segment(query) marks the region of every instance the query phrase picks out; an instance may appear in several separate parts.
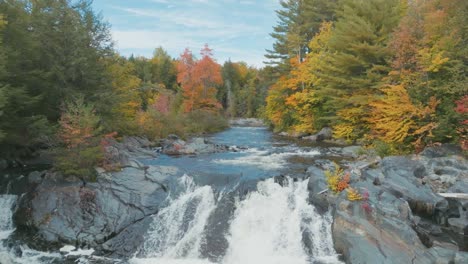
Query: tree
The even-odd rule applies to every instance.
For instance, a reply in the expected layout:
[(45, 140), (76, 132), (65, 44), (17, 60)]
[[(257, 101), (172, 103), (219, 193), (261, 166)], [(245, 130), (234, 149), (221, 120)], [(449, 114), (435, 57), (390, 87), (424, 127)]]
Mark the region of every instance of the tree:
[(153, 58), (150, 60), (152, 77), (151, 79), (154, 84), (158, 84), (164, 88), (169, 89), (176, 90), (176, 86), (177, 72), (176, 66), (172, 59), (168, 54), (162, 47), (159, 47), (154, 50)]
[[(83, 94), (90, 101), (106, 101), (109, 86), (106, 79), (106, 70), (102, 60), (109, 55), (112, 48), (107, 24), (103, 23), (100, 17), (94, 14), (88, 1), (83, 0), (75, 1), (63, 1), (33, 0), (19, 1), (0, 1), (0, 12), (8, 23), (3, 26), (2, 34), (3, 40), (1, 48), (6, 55), (3, 60), (4, 66), (4, 74), (0, 74), (0, 88), (4, 98), (3, 114), (0, 118), (0, 126), (4, 136), (4, 140), (0, 142), (2, 156), (12, 152), (16, 155), (27, 154), (46, 143), (51, 133), (52, 124), (56, 123), (60, 117), (60, 106), (64, 100)], [(103, 103), (96, 106), (100, 112), (105, 112), (108, 104)]]
[(338, 1), (334, 0), (325, 1), (321, 0), (290, 0), (284, 1), (280, 1), (282, 9), (276, 11), (279, 20), (278, 25), (273, 28), (274, 32), (270, 34), (276, 41), (273, 45), (273, 50), (267, 50), (266, 58), (271, 60), (269, 63), (277, 66), (279, 72), (283, 74), (288, 71), (290, 58), (298, 58), (301, 63), (309, 51), (308, 44), (312, 38), (319, 30), (320, 26), (323, 21), (329, 21), (334, 20), (334, 10)]
[(425, 145), (426, 138), (433, 137), (432, 132), (438, 125), (434, 120), (436, 108), (439, 103), (433, 96), (426, 107), (420, 104), (414, 104), (411, 99), (404, 86), (400, 85), (393, 85), (383, 88), (385, 96), (371, 103), (372, 111), (371, 117), (369, 117), (374, 137), (387, 143), (397, 145), (397, 144), (404, 145), (413, 144), (420, 149)]
[(399, 0), (371, 0), (367, 1), (353, 0), (343, 0), (338, 13), (338, 17), (329, 43), (332, 53), (326, 64), (322, 64), (322, 68), (317, 74), (322, 81), (324, 85), (321, 89), (323, 93), (330, 95), (327, 108), (334, 109), (330, 114), (338, 116), (335, 125), (337, 129), (336, 137), (351, 137), (355, 139), (362, 138), (368, 132), (368, 125), (364, 121), (369, 111), (369, 102), (379, 93), (378, 88), (383, 76), (387, 75), (389, 68), (387, 62), (391, 54), (387, 47), (390, 34), (398, 24), (402, 8)]
[(222, 84), (221, 66), (212, 59), (212, 50), (206, 45), (201, 51), (202, 59), (198, 61), (194, 60), (190, 50), (186, 49), (180, 58), (178, 65), (178, 73), (177, 80), (182, 86), (184, 98), (183, 106), (184, 112), (190, 112), (201, 109), (211, 111), (216, 111), (222, 107), (216, 99), (217, 89), (216, 87)]
[(58, 136), (64, 147), (57, 150), (55, 168), (60, 171), (65, 175), (70, 175), (78, 177), (84, 181), (91, 180), (95, 180), (96, 173), (94, 167), (98, 166), (104, 157), (102, 149), (99, 145), (100, 141), (100, 134), (102, 129), (100, 126), (100, 119), (97, 115), (93, 105), (85, 103), (83, 95), (74, 100), (66, 103), (63, 108), (63, 112), (60, 118)]

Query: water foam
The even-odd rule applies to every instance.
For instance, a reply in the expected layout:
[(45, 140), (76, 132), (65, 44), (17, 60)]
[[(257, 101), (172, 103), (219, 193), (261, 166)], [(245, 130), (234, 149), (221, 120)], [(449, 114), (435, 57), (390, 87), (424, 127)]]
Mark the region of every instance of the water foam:
[(14, 232), (13, 217), (13, 208), (16, 201), (18, 197), (15, 195), (0, 195), (0, 259), (2, 264), (25, 264), (50, 263), (50, 260), (59, 258), (61, 256), (59, 254), (43, 252), (36, 251), (29, 248), (27, 246), (21, 245), (19, 247), (23, 255), (20, 257), (16, 255), (8, 248), (4, 247), (3, 242)]
[(241, 165), (246, 165), (255, 166), (263, 169), (270, 170), (282, 169), (288, 164), (287, 159), (294, 156), (311, 157), (315, 156), (320, 155), (320, 151), (314, 150), (307, 151), (296, 149), (292, 149), (286, 152), (274, 153), (266, 150), (262, 150), (255, 148), (254, 148), (243, 151), (246, 155), (232, 159), (216, 159), (212, 162), (220, 164)]
[[(329, 263), (339, 263), (333, 245), (331, 234), (331, 217), (328, 215), (324, 217), (318, 214), (313, 206), (307, 203), (308, 192), (307, 187), (307, 181), (293, 182), (290, 178), (288, 186), (279, 186), (272, 178), (258, 184), (258, 191), (252, 193), (244, 200), (238, 202), (238, 207), (232, 221), (228, 240), (230, 245), (223, 262), (225, 264), (255, 264), (259, 263), (280, 264), (286, 263), (291, 264), (308, 264), (318, 260)], [(310, 243), (306, 246), (303, 240), (303, 233), (308, 234)]]
[[(331, 234), (331, 227), (332, 219), (329, 213), (324, 216), (317, 213), (314, 207), (307, 202), (308, 197), (307, 180), (295, 182), (290, 178), (286, 186), (281, 186), (271, 179), (258, 183), (258, 190), (249, 194), (245, 199), (236, 201), (236, 209), (232, 217), (228, 237), (228, 249), (220, 264), (307, 264), (316, 262), (325, 263), (340, 263), (334, 250)], [(209, 216), (216, 206), (216, 202), (213, 191), (209, 186), (199, 187), (194, 186), (192, 181), (186, 177), (182, 179), (189, 188), (172, 202), (155, 217), (140, 254), (141, 258), (133, 258), (130, 262), (136, 264), (158, 263), (165, 264), (214, 264), (202, 258), (199, 252), (200, 246), (204, 241), (204, 230)], [(306, 243), (303, 236), (307, 236)]]
[[(206, 263), (206, 261), (199, 260), (200, 256), (199, 250), (204, 239), (203, 232), (209, 216), (216, 204), (213, 190), (210, 186), (196, 187), (190, 177), (185, 175), (180, 179), (179, 183), (187, 189), (182, 193), (176, 199), (170, 202), (169, 206), (163, 209), (155, 216), (142, 249), (142, 254), (146, 257), (152, 258), (153, 263)], [(132, 263), (151, 263), (149, 259), (134, 259)]]

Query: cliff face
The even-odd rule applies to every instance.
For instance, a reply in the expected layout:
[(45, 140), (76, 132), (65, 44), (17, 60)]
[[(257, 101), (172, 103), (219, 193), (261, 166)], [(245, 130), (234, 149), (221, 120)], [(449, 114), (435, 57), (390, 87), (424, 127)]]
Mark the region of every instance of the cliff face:
[(467, 229), (468, 225), (467, 200), (446, 198), (437, 194), (447, 192), (468, 193), (468, 162), (462, 157), (449, 152), (428, 150), (420, 155), (391, 157), (378, 161), (375, 166), (367, 166), (370, 161), (357, 161), (346, 164), (352, 175), (350, 185), (361, 192), (368, 192), (368, 198), (360, 201), (349, 201), (345, 190), (339, 194), (320, 192), (328, 187), (322, 169), (314, 166), (308, 169), (309, 179), (310, 200), (319, 208), (325, 209), (330, 205), (333, 209), (334, 220), (332, 231), (336, 250), (341, 253), (347, 263), (468, 263), (468, 246)]

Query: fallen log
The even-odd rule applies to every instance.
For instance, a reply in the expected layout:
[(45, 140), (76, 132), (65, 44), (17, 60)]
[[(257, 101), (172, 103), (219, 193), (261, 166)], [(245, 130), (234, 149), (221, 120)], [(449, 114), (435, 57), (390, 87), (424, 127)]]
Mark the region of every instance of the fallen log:
[(449, 198), (462, 199), (468, 199), (468, 193), (439, 193), (437, 194), (445, 198)]

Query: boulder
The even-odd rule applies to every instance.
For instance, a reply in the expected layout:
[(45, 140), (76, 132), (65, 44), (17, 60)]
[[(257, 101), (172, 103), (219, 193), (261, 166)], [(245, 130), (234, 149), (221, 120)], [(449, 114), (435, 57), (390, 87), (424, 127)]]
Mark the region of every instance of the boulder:
[[(466, 161), (453, 162), (460, 159), (456, 157), (431, 158), (414, 156), (404, 157), (385, 157), (377, 167), (365, 167), (359, 172), (352, 169), (352, 180), (350, 184), (362, 194), (366, 192), (369, 198), (359, 201), (348, 201), (346, 192), (336, 195), (330, 193), (328, 199), (333, 209), (334, 222), (332, 227), (332, 231), (336, 251), (342, 255), (347, 263), (456, 263), (460, 261), (459, 250), (466, 250), (466, 243), (467, 221), (465, 204), (444, 198), (435, 193), (427, 175), (433, 173), (434, 167), (448, 175), (454, 175), (458, 180), (449, 190), (453, 192), (468, 193), (468, 186), (464, 184), (463, 168)], [(313, 191), (313, 186), (320, 186), (320, 183), (314, 182), (311, 177), (309, 189)], [(360, 161), (348, 165), (352, 168), (359, 168)], [(318, 174), (317, 169), (310, 169)], [(447, 224), (451, 231), (447, 231)]]
[[(84, 186), (78, 182), (69, 182), (62, 180), (53, 173), (47, 173), (42, 181), (35, 190), (29, 193), (22, 198), (15, 216), (15, 220), (18, 227), (33, 230), (35, 236), (47, 243), (52, 244), (66, 243), (76, 245), (84, 245), (99, 248), (104, 243), (103, 250), (113, 252), (123, 245), (119, 241), (125, 241), (124, 237), (143, 235), (143, 228), (131, 227), (158, 212), (168, 194), (168, 187), (180, 173), (176, 168), (163, 166), (144, 166), (142, 167), (126, 167), (119, 172), (105, 173), (100, 174), (97, 182), (88, 183)], [(128, 247), (136, 246), (136, 242), (126, 244), (124, 252), (132, 252)], [(137, 234), (128, 230), (139, 230), (142, 232)]]
[(306, 172), (309, 177), (308, 183), (309, 197), (309, 202), (315, 206), (319, 213), (323, 213), (329, 210), (329, 203), (328, 198), (329, 194), (328, 192), (328, 187), (325, 176), (323, 170), (315, 166), (310, 166)]
[(328, 140), (332, 139), (333, 135), (333, 132), (331, 128), (327, 127), (324, 128), (316, 134), (316, 141), (318, 142), (326, 140)]
[(208, 141), (203, 138), (194, 138), (187, 142), (178, 138), (167, 138), (163, 143), (162, 152), (168, 155), (192, 155), (212, 153), (227, 151), (229, 150), (229, 146), (214, 144)]

